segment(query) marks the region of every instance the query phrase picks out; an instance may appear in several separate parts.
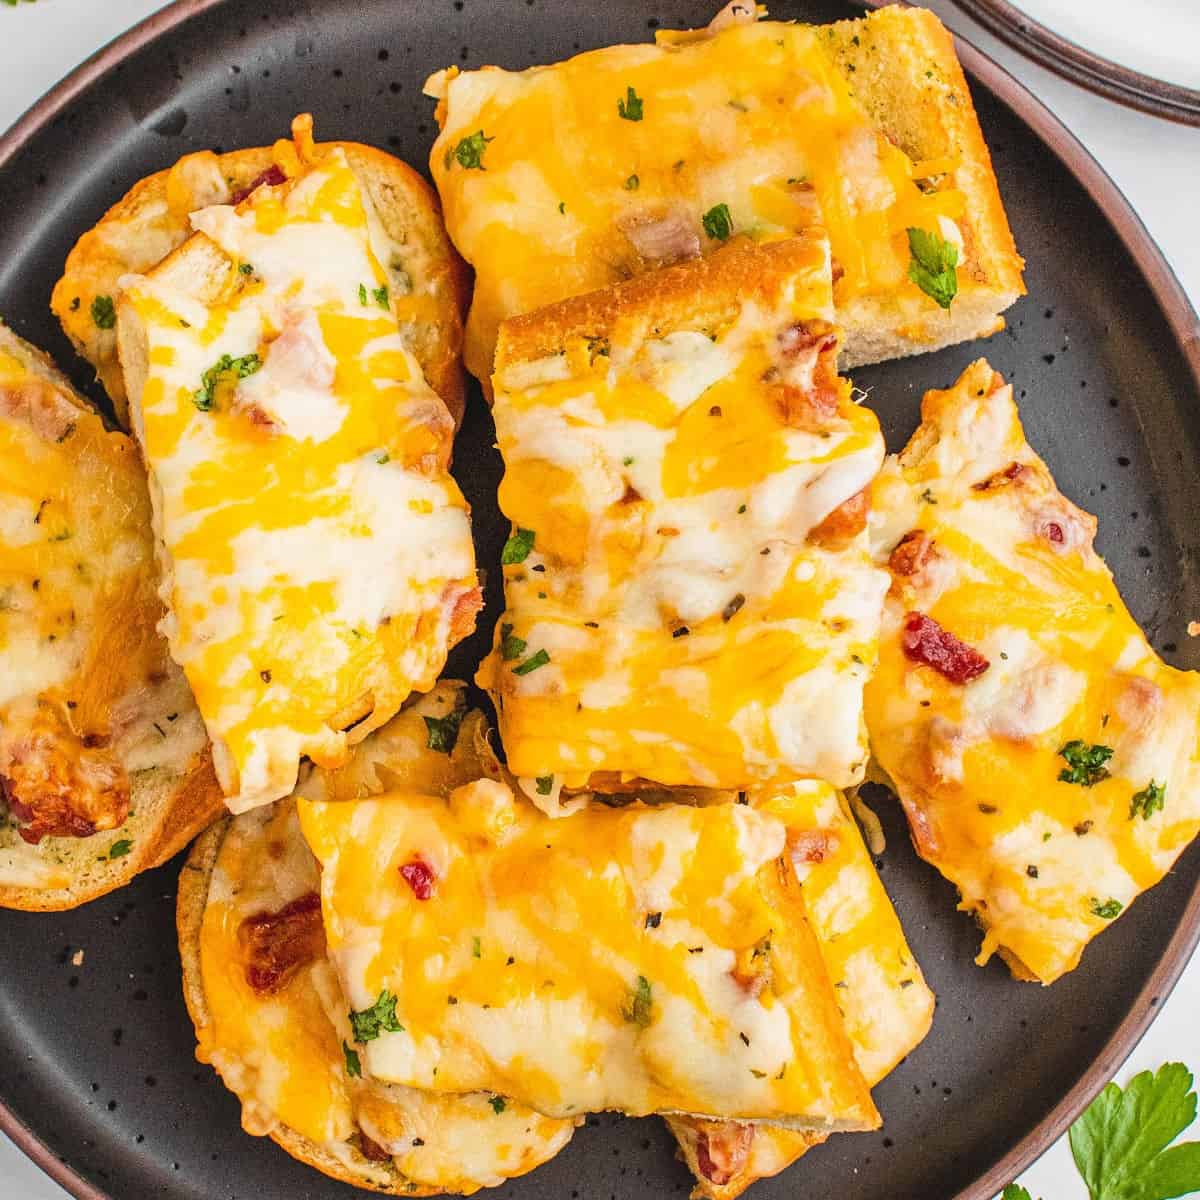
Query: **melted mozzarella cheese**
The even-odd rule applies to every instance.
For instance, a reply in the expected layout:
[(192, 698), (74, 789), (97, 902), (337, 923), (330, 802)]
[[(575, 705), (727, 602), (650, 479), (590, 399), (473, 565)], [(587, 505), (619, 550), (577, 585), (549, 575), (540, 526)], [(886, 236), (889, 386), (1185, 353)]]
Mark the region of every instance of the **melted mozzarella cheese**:
[[(1200, 774), (1196, 722), (1200, 707), (1200, 677), (1169, 668), (1157, 658), (1120, 599), (1109, 572), (1091, 548), (1094, 521), (1059, 494), (1048, 471), (1026, 443), (1009, 387), (979, 361), (949, 391), (929, 393), (922, 406), (923, 422), (905, 453), (889, 461), (876, 484), (875, 512), (902, 512), (933, 546), (915, 575), (897, 571), (887, 605), (879, 669), (867, 688), (867, 717), (874, 754), (904, 800), (919, 851), (957, 885), (986, 931), (980, 962), (997, 950), (1046, 984), (1075, 967), (1087, 942), (1167, 871), (1200, 828)], [(985, 673), (963, 686), (906, 656), (901, 644), (901, 622), (912, 611), (923, 612), (988, 659)], [(1098, 778), (1061, 779), (1073, 767), (1062, 751), (1074, 741), (1111, 753)], [(905, 529), (884, 516), (874, 534), (879, 561), (884, 564)], [(1152, 798), (1163, 788), (1161, 808)]]
[[(842, 273), (837, 286), (838, 305), (864, 295), (903, 294), (934, 310), (908, 279), (907, 227), (937, 230), (963, 216), (963, 194), (949, 186), (918, 188), (914, 163), (872, 125), (815, 27), (761, 20), (700, 38), (661, 33), (658, 45), (618, 45), (578, 55), (568, 61), (515, 73), (492, 67), (460, 74), (456, 67), (432, 77), (426, 91), (439, 97), (440, 132), (429, 159), (451, 237), (475, 271), (475, 288), (466, 337), (466, 364), (483, 381), (490, 375), (498, 327), (506, 317), (599, 288), (656, 265), (656, 257), (680, 257), (718, 244), (703, 215), (725, 204), (733, 230), (764, 239), (789, 236), (816, 223), (828, 229)], [(662, 256), (648, 250), (638, 228), (657, 223), (675, 228)]]
[[(207, 1019), (198, 1027), (200, 1060), (212, 1063), (243, 1104), (243, 1125), (254, 1134), (292, 1131), (353, 1170), (356, 1181), (415, 1191), (469, 1193), (526, 1172), (554, 1155), (570, 1139), (575, 1123), (545, 1118), (514, 1102), (498, 1104), (489, 1094), (441, 1095), (348, 1074), (346, 1049), (355, 1049), (347, 1005), (328, 959), (305, 964), (280, 990), (267, 995), (248, 986), (239, 931), (245, 918), (277, 910), (320, 887), (317, 865), (300, 834), (295, 802), (288, 799), (237, 817), (224, 836), (213, 871), (201, 929), (200, 956)], [(461, 704), (454, 689), (440, 684), (435, 693), (408, 708), (359, 746), (340, 772), (316, 772), (305, 786), (312, 794), (339, 794), (340, 787), (377, 788), (380, 770), (392, 778), (439, 788), (479, 767), (469, 739), (454, 756), (427, 750), (425, 717), (439, 720)], [(360, 1130), (391, 1157), (389, 1161), (369, 1162), (351, 1148)]]
[[(563, 820), (550, 820), (506, 790), (507, 818), (497, 822), (495, 787), (486, 806), (494, 833), (481, 834), (472, 790), (441, 798), (402, 790), (356, 803), (300, 802), (301, 828), (322, 865), (322, 897), (329, 949), (350, 1004), (363, 1011), (394, 994), (397, 1030), (381, 1032), (364, 1047), (363, 1062), (375, 1078), (446, 1092), (485, 1090), (516, 1098), (544, 1113), (561, 1116), (611, 1108), (635, 1114), (678, 1110), (821, 1129), (869, 1127), (876, 1119), (864, 1081), (854, 1065), (791, 872), (780, 869), (786, 831), (778, 819), (739, 805), (592, 808)], [(418, 889), (405, 878), (419, 862), (430, 886)]]
[[(259, 188), (237, 207), (213, 206), (192, 217), (202, 243), (218, 246), (230, 262), (229, 283), (221, 298), (203, 302), (161, 268), (128, 282), (125, 293), (148, 337), (149, 375), (133, 419), (154, 475), (157, 527), (173, 574), (165, 589), (171, 650), (188, 675), (213, 740), (217, 771), (234, 812), (289, 793), (302, 755), (332, 764), (345, 756), (348, 739), (341, 729), (369, 712), (354, 738), (385, 722), (412, 689), (431, 686), (477, 597), (467, 505), (447, 471), (451, 420), (402, 341), (388, 295), (386, 273), (372, 250), (368, 204), (341, 148), (309, 160), (286, 185)], [(231, 360), (251, 367), (241, 378), (211, 373)]]
[[(533, 794), (533, 781), (553, 777), (553, 786), (605, 788), (599, 773), (676, 785), (741, 788), (767, 780), (819, 775), (842, 787), (860, 781), (867, 755), (861, 711), (863, 684), (871, 665), (887, 577), (870, 563), (865, 531), (830, 549), (808, 538), (816, 525), (870, 483), (884, 456), (875, 414), (852, 403), (844, 380), (814, 419), (792, 422), (778, 400), (778, 337), (797, 323), (829, 314), (829, 284), (823, 247), (811, 243), (804, 269), (786, 279), (774, 304), (743, 301), (737, 314), (711, 334), (674, 330), (645, 337), (636, 315), (624, 314), (620, 288), (609, 294), (618, 329), (632, 329), (601, 355), (573, 336), (561, 355), (503, 365), (495, 377), (495, 420), (505, 470), (498, 501), (515, 526), (537, 536), (531, 554), (505, 570), (506, 608), (494, 652), (481, 668), (480, 680), (496, 697), (508, 763)], [(541, 318), (552, 329), (558, 319), (549, 309)], [(778, 246), (794, 256), (799, 241)], [(649, 319), (667, 320), (651, 305)]]

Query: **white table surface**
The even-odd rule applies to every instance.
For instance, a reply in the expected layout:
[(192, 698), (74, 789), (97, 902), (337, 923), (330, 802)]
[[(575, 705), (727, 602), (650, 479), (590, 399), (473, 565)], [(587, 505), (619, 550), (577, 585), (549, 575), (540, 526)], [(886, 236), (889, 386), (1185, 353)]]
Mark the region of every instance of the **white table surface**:
[[(1200, 180), (1200, 129), (1185, 128), (1133, 112), (1078, 89), (1015, 54), (960, 14), (949, 0), (925, 0), (949, 24), (1003, 64), (1053, 110), (1083, 142), (1122, 189), (1165, 254), (1196, 307), (1200, 307), (1200, 240), (1195, 227), (1196, 188)], [(0, 128), (8, 126), (44, 91), (97, 48), (160, 6), (161, 0), (40, 0), (14, 8), (0, 7), (0, 38), (8, 48), (9, 68), (0, 74)], [(1117, 1079), (1170, 1060), (1183, 1061), (1200, 1074), (1200, 956), (1190, 966), (1152, 1028), (1128, 1060)], [(1087, 1200), (1064, 1138), (1021, 1177), (1033, 1196), (1053, 1200)], [(0, 1135), (0, 1197), (10, 1200), (63, 1200), (67, 1196)], [(1093, 0), (1088, 10), (1127, 10), (1118, 0)]]

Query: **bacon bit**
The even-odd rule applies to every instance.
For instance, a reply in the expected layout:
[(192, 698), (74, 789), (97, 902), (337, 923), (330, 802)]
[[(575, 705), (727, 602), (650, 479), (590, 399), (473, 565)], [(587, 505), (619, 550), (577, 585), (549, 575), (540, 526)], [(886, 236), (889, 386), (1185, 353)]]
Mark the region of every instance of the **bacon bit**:
[(319, 896), (314, 890), (290, 902), (276, 912), (266, 911), (251, 915), (242, 921), (238, 931), (238, 939), (245, 958), (244, 975), (249, 986), (258, 994), (271, 994), (280, 990), (299, 969), (323, 957), (327, 953)]
[(740, 1172), (747, 1162), (755, 1134), (755, 1125), (736, 1122), (712, 1122), (698, 1132), (696, 1147), (697, 1167), (702, 1176), (716, 1186), (725, 1186)]
[(935, 543), (926, 531), (919, 529), (913, 529), (904, 535), (892, 552), (888, 561), (888, 569), (894, 575), (907, 578), (916, 575), (927, 563), (932, 555)]
[(261, 186), (277, 186), (287, 181), (285, 173), (276, 165), (272, 165), (252, 181), (247, 187), (236, 192), (229, 200), (232, 205), (238, 205)]
[(984, 673), (990, 665), (987, 659), (975, 649), (963, 642), (927, 615), (912, 611), (905, 618), (901, 638), (902, 648), (906, 656), (913, 661), (929, 666), (953, 683), (964, 684)]
[(423, 901), (429, 900), (434, 894), (435, 888), (436, 875), (431, 866), (422, 859), (418, 858), (402, 865), (399, 869), (401, 875), (409, 885), (417, 899)]
[(787, 845), (794, 862), (811, 863), (821, 863), (836, 853), (839, 845), (839, 839), (836, 833), (826, 830), (817, 830), (790, 831), (787, 838)]
[(372, 1162), (383, 1163), (391, 1160), (391, 1154), (367, 1135), (360, 1127), (359, 1132), (360, 1150), (364, 1157)]
[(807, 542), (834, 551), (843, 549), (866, 528), (870, 506), (868, 490), (864, 488), (834, 509), (816, 526), (808, 534)]
[(483, 591), (477, 586), (462, 590), (459, 584), (447, 585), (447, 594), (443, 599), (443, 604), (453, 599), (453, 606), (450, 612), (450, 644), (456, 644), (468, 636), (474, 631), (477, 615), (483, 606)]
[(828, 321), (815, 319), (795, 323), (782, 330), (777, 339), (779, 374), (781, 382), (777, 403), (785, 423), (796, 428), (819, 431), (837, 414), (839, 391), (836, 361), (838, 341), (836, 330)]
[(1052, 543), (1063, 544), (1065, 540), (1065, 536), (1062, 527), (1056, 522), (1047, 522), (1042, 528), (1041, 532), (1044, 537)]
[(1029, 470), (1027, 466), (1018, 462), (1014, 461), (1001, 471), (997, 472), (985, 479), (972, 485), (972, 491), (987, 492), (999, 490), (1019, 481)]
[(18, 831), (25, 842), (36, 845), (45, 837), (88, 837), (99, 831), (117, 828), (127, 817), (130, 806), (130, 783), (122, 764), (104, 749), (89, 749), (55, 711), (43, 705), (25, 729), (6, 729), (0, 741), (0, 796), (21, 825)]

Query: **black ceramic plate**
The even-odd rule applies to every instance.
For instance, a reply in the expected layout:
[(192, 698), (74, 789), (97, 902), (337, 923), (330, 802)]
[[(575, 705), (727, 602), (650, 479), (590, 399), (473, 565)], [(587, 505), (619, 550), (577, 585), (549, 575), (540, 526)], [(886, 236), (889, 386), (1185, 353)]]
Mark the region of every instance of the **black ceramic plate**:
[[(48, 313), (49, 292), (74, 238), (136, 179), (190, 150), (264, 143), (285, 132), (296, 110), (313, 110), (320, 136), (377, 142), (423, 168), (433, 133), (432, 104), (420, 94), (426, 73), (445, 64), (526, 66), (612, 41), (647, 39), (655, 26), (704, 24), (716, 1), (529, 0), (186, 0), (87, 64), (0, 143), (0, 310), (21, 334), (50, 349), (83, 386), (90, 382)], [(1016, 386), (1032, 443), (1049, 461), (1066, 493), (1100, 516), (1100, 546), (1156, 648), (1177, 665), (1200, 667), (1200, 649), (1185, 636), (1187, 619), (1200, 616), (1200, 479), (1200, 343), (1184, 296), (1115, 189), (1054, 119), (995, 66), (962, 48), (1019, 246), (1028, 259), (1029, 296), (1009, 313), (1010, 329), (990, 342), (857, 372), (895, 449), (912, 431), (922, 390), (948, 384), (973, 357), (984, 353)], [(1178, 974), (1197, 936), (1200, 846), (1086, 954), (1081, 968), (1049, 990), (1014, 982), (1002, 966), (973, 967), (979, 936), (948, 885), (913, 855), (895, 804), (879, 804), (890, 842), (879, 866), (939, 1003), (932, 1034), (876, 1092), (886, 1123), (880, 1133), (835, 1137), (782, 1177), (757, 1186), (757, 1199), (985, 1200), (1054, 1138), (1127, 1053)], [(279, 1197), (331, 1200), (353, 1194), (238, 1129), (238, 1105), (207, 1067), (199, 1067), (181, 997), (174, 925), (175, 862), (81, 911), (60, 915), (0, 914), (0, 1124), (77, 1197), (243, 1200)], [(660, 1122), (593, 1117), (558, 1159), (498, 1193), (513, 1200), (624, 1199), (685, 1195), (690, 1183)], [(476, 393), (456, 453), (456, 471), (474, 507), (481, 562), (496, 581), (501, 525), (494, 498), (499, 469), (489, 416)], [(835, 0), (775, 4), (773, 15), (827, 21), (856, 11)], [(469, 673), (488, 635), (484, 629), (455, 653), (450, 672)]]

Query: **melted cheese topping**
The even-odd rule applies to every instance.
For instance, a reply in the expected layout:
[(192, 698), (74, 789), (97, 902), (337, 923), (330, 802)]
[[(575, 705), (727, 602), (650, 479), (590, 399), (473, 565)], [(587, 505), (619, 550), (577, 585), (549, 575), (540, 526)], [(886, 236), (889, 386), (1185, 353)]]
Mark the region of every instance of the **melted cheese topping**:
[[(924, 1039), (932, 1021), (935, 1000), (907, 943), (898, 918), (844, 797), (820, 781), (802, 781), (777, 790), (768, 789), (751, 797), (752, 805), (780, 820), (786, 827), (790, 852), (802, 886), (808, 916), (836, 994), (838, 1004), (858, 1065), (869, 1085), (875, 1085)], [(745, 1165), (735, 1176), (739, 1188), (781, 1172), (814, 1145), (813, 1135), (772, 1128), (756, 1130)]]
[[(907, 227), (937, 230), (963, 213), (963, 196), (955, 189), (921, 191), (914, 176), (952, 170), (955, 163), (916, 165), (871, 124), (824, 45), (822, 30), (810, 26), (764, 21), (689, 40), (660, 33), (658, 45), (613, 45), (559, 63), (514, 73), (493, 67), (461, 74), (454, 68), (430, 79), (426, 90), (443, 98), (438, 111), (442, 129), (429, 160), (451, 237), (477, 275), (464, 352), (469, 369), (483, 380), (490, 374), (497, 331), (503, 318), (612, 283), (655, 264), (640, 256), (626, 232), (631, 226), (668, 219), (690, 231), (693, 246), (707, 251), (717, 244), (701, 218), (718, 205), (727, 205), (733, 229), (765, 239), (793, 234), (816, 223), (826, 227), (843, 274), (837, 286), (838, 304), (866, 294), (898, 294), (933, 309), (908, 279)], [(478, 170), (460, 146), (472, 137), (482, 153)]]
[[(0, 343), (0, 769), (35, 725), (59, 730), (58, 754), (74, 760), (87, 740), (104, 748), (131, 776), (133, 813), (146, 788), (160, 787), (164, 772), (183, 773), (204, 747), (203, 731), (187, 689), (154, 628), (160, 616), (145, 476), (133, 443), (122, 434), (106, 431), (100, 418), (24, 360), (32, 353)], [(78, 838), (45, 837), (36, 847), (23, 841), (6, 815), (0, 821), (0, 885), (62, 889), (79, 878)], [(95, 835), (88, 843), (88, 855), (104, 858), (113, 842), (130, 837), (127, 825)]]
[[(446, 471), (451, 420), (403, 343), (387, 296), (386, 274), (372, 251), (365, 199), (342, 151), (334, 147), (282, 186), (259, 188), (238, 207), (212, 206), (194, 216), (197, 255), (214, 244), (228, 257), (227, 286), (220, 298), (206, 304), (157, 270), (129, 282), (125, 293), (148, 337), (149, 374), (133, 418), (154, 476), (157, 526), (174, 574), (166, 589), (171, 652), (184, 667), (210, 731), (218, 773), (234, 812), (289, 793), (302, 755), (330, 764), (344, 757), (348, 739), (340, 727), (371, 711), (355, 738), (388, 720), (411, 690), (430, 687), (475, 604), (474, 559), (466, 503)], [(254, 354), (261, 368), (211, 388), (212, 411), (197, 406), (206, 370)]]
[[(498, 782), (483, 780), (442, 799), (400, 790), (362, 803), (300, 803), (303, 833), (322, 864), (322, 893), (328, 945), (350, 1004), (369, 1010), (385, 990), (397, 997), (398, 1032), (384, 1032), (365, 1046), (364, 1063), (376, 1078), (448, 1092), (484, 1089), (510, 1096), (552, 1116), (614, 1108), (632, 1114), (679, 1110), (805, 1127), (864, 1127), (876, 1120), (867, 1090), (852, 1060), (790, 868), (780, 869), (786, 834), (780, 821), (740, 805), (591, 808), (564, 820), (548, 820)], [(421, 900), (400, 871), (418, 861), (433, 871), (433, 895)]]
[[(829, 416), (790, 425), (775, 390), (777, 336), (791, 323), (821, 313), (820, 286), (804, 279), (777, 312), (748, 303), (725, 327), (707, 333), (683, 329), (591, 354), (583, 337), (570, 340), (563, 355), (510, 366), (496, 376), (495, 419), (505, 470), (498, 501), (515, 526), (537, 534), (533, 550), (521, 564), (505, 568), (507, 611), (479, 679), (496, 697), (509, 765), (536, 797), (535, 779), (553, 776), (553, 787), (586, 787), (596, 771), (670, 784), (742, 789), (752, 783), (812, 774), (845, 786), (860, 780), (867, 755), (860, 699), (875, 647), (886, 577), (870, 564), (865, 532), (833, 550), (805, 541), (813, 527), (869, 483), (883, 459), (883, 442), (874, 413), (853, 404), (843, 381)], [(550, 661), (530, 670), (529, 661), (543, 651)]]
[[(979, 962), (998, 950), (1047, 984), (1075, 966), (1087, 942), (1167, 871), (1200, 829), (1197, 735), (1200, 678), (1160, 662), (1122, 603), (1109, 572), (1091, 548), (1095, 522), (1062, 496), (1024, 437), (1010, 389), (982, 361), (969, 368), (953, 389), (925, 396), (922, 425), (901, 457), (889, 461), (876, 485), (874, 539), (882, 563), (905, 532), (917, 528), (933, 539), (933, 554), (916, 576), (897, 575), (887, 606), (879, 669), (866, 691), (872, 750), (904, 801), (919, 851), (961, 889), (962, 907), (975, 912), (986, 932)], [(924, 613), (985, 656), (991, 665), (965, 687), (906, 657), (900, 645), (901, 622), (910, 610)], [(1073, 740), (1112, 751), (1103, 776), (1091, 786), (1059, 779), (1071, 766), (1059, 751)], [(1134, 797), (1153, 786), (1166, 789), (1162, 808), (1143, 815)]]
[[(275, 910), (319, 888), (318, 867), (301, 836), (293, 800), (237, 817), (224, 837), (215, 866), (201, 932), (200, 956), (208, 1021), (199, 1030), (199, 1059), (212, 1063), (243, 1103), (243, 1124), (251, 1134), (269, 1133), (284, 1127), (306, 1138), (354, 1172), (357, 1179), (398, 1190), (468, 1193), (526, 1172), (554, 1155), (570, 1138), (575, 1124), (543, 1117), (516, 1103), (497, 1106), (489, 1095), (445, 1096), (348, 1076), (343, 1045), (355, 1047), (346, 1005), (328, 959), (306, 965), (276, 994), (262, 995), (247, 985), (238, 931), (246, 917)], [(378, 771), (384, 762), (392, 778), (430, 784), (457, 778), (479, 764), (467, 741), (454, 757), (425, 749), (425, 715), (438, 719), (461, 704), (455, 689), (440, 684), (435, 693), (408, 708), (358, 748), (346, 770)], [(374, 1163), (352, 1152), (351, 1140), (360, 1129), (392, 1156), (390, 1162)]]

